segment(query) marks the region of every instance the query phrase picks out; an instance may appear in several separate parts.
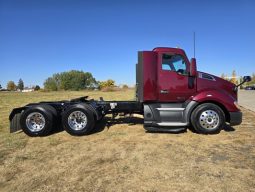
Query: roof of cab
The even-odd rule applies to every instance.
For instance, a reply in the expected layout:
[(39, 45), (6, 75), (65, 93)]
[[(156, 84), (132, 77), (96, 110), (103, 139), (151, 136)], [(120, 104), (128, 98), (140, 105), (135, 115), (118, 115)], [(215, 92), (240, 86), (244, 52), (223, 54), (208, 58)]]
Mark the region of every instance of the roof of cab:
[(158, 52), (173, 52), (179, 54), (185, 54), (185, 51), (182, 49), (178, 48), (164, 47), (157, 47), (153, 49), (153, 51)]

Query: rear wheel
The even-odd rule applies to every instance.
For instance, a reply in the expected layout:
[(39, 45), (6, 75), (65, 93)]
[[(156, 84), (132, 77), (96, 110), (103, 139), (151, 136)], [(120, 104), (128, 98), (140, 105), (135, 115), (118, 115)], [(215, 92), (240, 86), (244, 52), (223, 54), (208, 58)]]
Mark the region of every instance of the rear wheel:
[(22, 129), (27, 135), (32, 136), (44, 136), (49, 134), (53, 127), (55, 119), (54, 108), (50, 106), (46, 105), (35, 105), (37, 106), (32, 106), (26, 109), (21, 115), (20, 120), (20, 124)]
[(71, 106), (63, 113), (62, 118), (62, 123), (64, 127), (64, 128), (69, 134), (74, 135), (85, 135), (89, 134), (94, 127), (95, 123), (95, 119), (94, 118), (93, 113), (90, 109), (86, 104), (77, 104)]
[(196, 108), (194, 110), (192, 113), (191, 118), (191, 122), (195, 130), (199, 133), (208, 134), (212, 134), (219, 133), (223, 127), (225, 123), (225, 117), (224, 113), (220, 107), (214, 104), (210, 103), (205, 103), (200, 105)]

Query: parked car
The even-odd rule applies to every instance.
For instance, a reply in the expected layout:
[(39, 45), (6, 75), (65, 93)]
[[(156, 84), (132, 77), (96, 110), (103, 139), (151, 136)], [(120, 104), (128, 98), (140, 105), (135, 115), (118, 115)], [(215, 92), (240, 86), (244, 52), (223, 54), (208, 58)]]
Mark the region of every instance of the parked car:
[(245, 90), (255, 90), (255, 86), (247, 86), (246, 85)]

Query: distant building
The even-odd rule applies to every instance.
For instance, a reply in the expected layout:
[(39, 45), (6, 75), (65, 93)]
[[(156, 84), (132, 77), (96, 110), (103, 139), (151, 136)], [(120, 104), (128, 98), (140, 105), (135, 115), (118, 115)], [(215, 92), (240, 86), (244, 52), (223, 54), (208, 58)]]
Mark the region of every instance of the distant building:
[(29, 88), (25, 87), (22, 91), (23, 92), (33, 92), (34, 90), (34, 88)]

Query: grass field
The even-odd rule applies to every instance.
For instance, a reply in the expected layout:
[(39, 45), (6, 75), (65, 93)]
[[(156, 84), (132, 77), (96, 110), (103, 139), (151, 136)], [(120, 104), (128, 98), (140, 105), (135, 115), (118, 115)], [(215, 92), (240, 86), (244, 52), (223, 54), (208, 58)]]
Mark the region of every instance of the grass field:
[(53, 92), (45, 93), (41, 92), (27, 93), (0, 93), (0, 191), (131, 191), (246, 191), (255, 191), (255, 114), (243, 108), (244, 116), (242, 125), (231, 128), (227, 127), (219, 135), (201, 135), (193, 133), (189, 130), (185, 133), (175, 134), (146, 133), (142, 126), (143, 119), (135, 116), (131, 119), (120, 119), (114, 124), (108, 127), (106, 120), (97, 125), (98, 132), (91, 135), (79, 137), (71, 136), (64, 131), (44, 137), (32, 138), (27, 136), (22, 132), (14, 134), (9, 134), (9, 127), (8, 116), (12, 108), (32, 102), (36, 102), (44, 100), (63, 100), (88, 95), (92, 98), (98, 99), (101, 95), (106, 100), (132, 100), (134, 96), (133, 90), (106, 93), (97, 91), (85, 92)]

